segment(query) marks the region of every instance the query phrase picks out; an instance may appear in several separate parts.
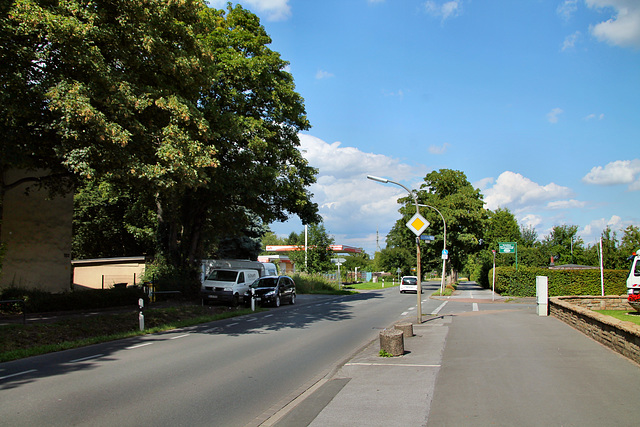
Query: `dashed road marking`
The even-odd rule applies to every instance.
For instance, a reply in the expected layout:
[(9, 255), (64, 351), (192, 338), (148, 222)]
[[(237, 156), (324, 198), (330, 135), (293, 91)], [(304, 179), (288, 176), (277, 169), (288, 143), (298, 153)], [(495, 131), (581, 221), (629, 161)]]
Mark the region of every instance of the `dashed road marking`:
[(474, 313), (475, 312), (479, 311), (478, 307), (478, 303), (473, 303), (472, 305)]
[(2, 380), (18, 376), (24, 375), (38, 371), (36, 369), (32, 369), (30, 370), (24, 371), (8, 375), (0, 377), (0, 380)]
[(151, 343), (144, 343), (128, 347), (125, 348), (128, 350), (130, 350), (139, 348), (147, 346), (154, 344), (150, 342)]
[(186, 333), (188, 334), (185, 334), (177, 336), (170, 338), (172, 340), (183, 338), (189, 336), (190, 334)]
[(82, 358), (69, 361), (69, 363), (76, 363), (93, 359), (99, 358), (104, 356), (104, 354), (98, 354), (90, 356), (89, 356)]

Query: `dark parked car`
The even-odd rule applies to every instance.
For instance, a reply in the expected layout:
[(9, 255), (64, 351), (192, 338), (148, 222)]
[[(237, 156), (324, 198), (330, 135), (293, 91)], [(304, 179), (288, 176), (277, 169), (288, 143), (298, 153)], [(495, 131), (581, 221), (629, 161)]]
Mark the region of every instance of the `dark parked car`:
[(296, 293), (295, 286), (295, 282), (289, 276), (265, 276), (258, 279), (251, 284), (248, 291), (244, 296), (244, 302), (248, 307), (251, 303), (252, 290), (257, 303), (264, 305), (270, 304), (276, 307), (280, 307), (281, 303), (287, 301), (291, 304), (295, 304)]

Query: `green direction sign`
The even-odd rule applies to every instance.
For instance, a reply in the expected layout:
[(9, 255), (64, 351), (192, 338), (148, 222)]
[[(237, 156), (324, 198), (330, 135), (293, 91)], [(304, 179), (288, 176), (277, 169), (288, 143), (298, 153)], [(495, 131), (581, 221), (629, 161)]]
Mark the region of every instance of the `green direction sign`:
[(499, 242), (499, 253), (515, 253), (516, 251), (516, 242)]

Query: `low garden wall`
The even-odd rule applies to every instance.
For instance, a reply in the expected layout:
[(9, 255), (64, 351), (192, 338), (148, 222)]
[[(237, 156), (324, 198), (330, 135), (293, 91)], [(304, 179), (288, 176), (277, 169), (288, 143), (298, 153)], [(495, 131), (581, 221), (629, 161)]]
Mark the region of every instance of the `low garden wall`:
[(549, 313), (590, 337), (640, 364), (640, 326), (632, 322), (622, 321), (603, 315), (591, 310), (631, 310), (631, 306), (627, 302), (627, 295), (622, 296), (565, 296), (549, 298)]

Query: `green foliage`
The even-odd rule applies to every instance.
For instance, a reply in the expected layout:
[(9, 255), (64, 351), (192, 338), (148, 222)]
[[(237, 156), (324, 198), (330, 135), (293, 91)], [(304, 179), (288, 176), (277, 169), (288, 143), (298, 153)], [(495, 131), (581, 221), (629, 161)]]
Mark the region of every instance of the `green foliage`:
[[(600, 270), (596, 269), (566, 270), (552, 270), (547, 268), (525, 267), (519, 267), (516, 271), (516, 267), (496, 267), (495, 291), (500, 294), (512, 296), (529, 297), (536, 295), (536, 276), (548, 276), (549, 296), (584, 295), (601, 295), (601, 289)], [(621, 270), (604, 270), (605, 295), (619, 295), (626, 294), (626, 278), (629, 271)], [(493, 271), (489, 271), (488, 280), (491, 284)]]
[(296, 292), (300, 294), (350, 294), (350, 291), (341, 291), (337, 283), (329, 280), (319, 274), (307, 274), (303, 273), (301, 274), (294, 274), (292, 277), (296, 285)]
[[(184, 271), (193, 269), (205, 248), (235, 234), (230, 232), (255, 223), (255, 216), (265, 223), (287, 220), (289, 214), (296, 214), (306, 222), (318, 221), (317, 209), (307, 189), (315, 180), (316, 170), (308, 165), (299, 150), (298, 132), (309, 128), (302, 97), (296, 92), (292, 75), (286, 71), (288, 63), (267, 47), (272, 41), (256, 16), (239, 6), (213, 10), (200, 0), (127, 2), (109, 0), (88, 5), (83, 1), (52, 2), (37, 0), (18, 0), (11, 3), (0, 24), (0, 85), (0, 118), (4, 136), (0, 141), (0, 180), (9, 168), (41, 168), (51, 170), (53, 175), (72, 176), (79, 180), (107, 182), (117, 188), (102, 209), (88, 200), (90, 209), (78, 215), (83, 224), (93, 211), (99, 219), (99, 229), (105, 234), (107, 224), (121, 213), (132, 214), (125, 200), (139, 201), (140, 224), (126, 217), (124, 228), (114, 233), (119, 238), (135, 235), (139, 245), (148, 246), (148, 212), (154, 211), (155, 243), (167, 262)], [(81, 254), (124, 250), (115, 238), (114, 247), (87, 247), (100, 230), (93, 233), (86, 225), (76, 247)], [(0, 181), (0, 208), (3, 194), (15, 184)]]
[[(308, 225), (307, 236), (308, 234), (308, 247), (306, 257), (306, 272), (311, 274), (331, 271), (335, 268), (331, 262), (333, 254), (329, 247), (334, 243), (334, 239), (330, 237), (322, 223)], [(289, 258), (293, 261), (296, 266), (303, 270), (305, 269), (304, 232), (303, 231), (295, 244), (301, 247), (301, 250), (289, 252)]]
[(393, 355), (385, 350), (383, 349), (382, 348), (379, 352), (379, 357), (385, 357), (385, 358), (389, 357), (393, 357)]
[(74, 209), (72, 251), (74, 259), (80, 259), (123, 256), (152, 255), (155, 251), (156, 215), (149, 205), (149, 197), (145, 199), (144, 195), (135, 195), (131, 190), (121, 186), (117, 187), (105, 181), (89, 181), (83, 186), (78, 188), (74, 196)]
[(3, 290), (0, 294), (0, 300), (4, 300), (21, 299), (25, 301), (25, 309), (27, 313), (51, 312), (59, 311), (105, 308), (123, 306), (137, 306), (138, 299), (145, 296), (140, 288), (132, 287), (121, 289), (95, 290), (81, 290), (55, 294), (40, 290), (11, 287)]
[[(416, 194), (418, 203), (431, 206), (434, 208), (421, 207), (420, 212), (429, 222), (428, 234), (435, 236), (435, 240), (429, 244), (421, 243), (421, 261), (422, 271), (439, 269), (442, 263), (441, 254), (443, 246), (444, 226), (443, 221), (436, 209), (440, 212), (446, 221), (447, 247), (450, 255), (447, 263), (454, 272), (462, 271), (469, 255), (479, 251), (479, 241), (482, 237), (487, 215), (481, 193), (469, 183), (464, 172), (446, 169), (428, 173)], [(406, 227), (406, 223), (415, 213), (415, 205), (412, 197), (406, 197), (398, 200), (402, 205), (399, 211), (402, 215), (387, 236), (387, 248), (406, 248), (406, 259), (398, 266), (404, 270), (405, 265), (416, 266), (415, 235)], [(414, 253), (412, 259), (410, 253)]]
[(145, 269), (142, 279), (143, 282), (151, 282), (154, 286), (156, 291), (162, 292), (165, 291), (180, 291), (182, 296), (186, 298), (193, 298), (198, 296), (201, 286), (199, 272), (195, 269), (182, 268), (169, 263), (161, 256), (157, 256), (151, 263), (147, 263)]

